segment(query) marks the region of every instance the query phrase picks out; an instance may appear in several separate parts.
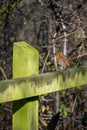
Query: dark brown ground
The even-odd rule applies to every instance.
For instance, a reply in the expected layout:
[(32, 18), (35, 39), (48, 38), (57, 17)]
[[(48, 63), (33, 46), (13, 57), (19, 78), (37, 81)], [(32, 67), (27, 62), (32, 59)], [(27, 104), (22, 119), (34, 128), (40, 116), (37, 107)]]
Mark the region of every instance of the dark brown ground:
[[(43, 4), (43, 7), (38, 1), (34, 0), (31, 1), (27, 0), (21, 2), (14, 11), (8, 18), (7, 22), (7, 26), (4, 27), (4, 24), (0, 29), (0, 66), (2, 67), (6, 74), (8, 79), (12, 79), (12, 61), (13, 49), (13, 45), (15, 41), (20, 41), (22, 40), (27, 42), (38, 49), (40, 53), (40, 73), (41, 73), (45, 59), (46, 59), (48, 51), (51, 50), (51, 52), (45, 66), (45, 68), (43, 72), (49, 72), (56, 71), (53, 59), (53, 50), (52, 45), (53, 39), (53, 35), (56, 31), (57, 35), (55, 39), (54, 42), (56, 46), (56, 52), (60, 50), (63, 54), (64, 48), (64, 39), (65, 37), (64, 32), (68, 34), (68, 37), (66, 37), (67, 41), (67, 56), (69, 59), (80, 55), (80, 58), (75, 58), (74, 60), (70, 61), (71, 67), (77, 67), (83, 65), (87, 65), (87, 55), (84, 54), (87, 53), (87, 4), (86, 0), (42, 0)], [(66, 111), (65, 111), (60, 108), (61, 112), (61, 113), (58, 120), (59, 121), (57, 127), (58, 130), (86, 130), (87, 128), (87, 87), (85, 86), (83, 90), (68, 90), (64, 92), (60, 92), (60, 102), (60, 106), (64, 106), (62, 104), (64, 104), (65, 109)], [(11, 123), (12, 107), (12, 103), (7, 103), (5, 104), (0, 104), (0, 130), (11, 130)], [(41, 116), (46, 122), (50, 120), (51, 116), (45, 117), (45, 115), (53, 115), (53, 105), (54, 101), (53, 95), (49, 95), (44, 97), (46, 102), (42, 101), (43, 102), (39, 105), (45, 106), (45, 111), (41, 111)], [(62, 16), (63, 22), (63, 23), (66, 27), (65, 31), (64, 29), (60, 18), (60, 14)], [(40, 130), (42, 129), (46, 129), (40, 122)], [(0, 80), (3, 80), (3, 76), (1, 72), (0, 75)], [(68, 113), (65, 119), (64, 112)], [(66, 112), (68, 111), (66, 108), (68, 108), (69, 112)], [(49, 102), (46, 100), (47, 98)], [(51, 114), (49, 114), (50, 112), (51, 110)], [(60, 65), (59, 68), (61, 68)]]

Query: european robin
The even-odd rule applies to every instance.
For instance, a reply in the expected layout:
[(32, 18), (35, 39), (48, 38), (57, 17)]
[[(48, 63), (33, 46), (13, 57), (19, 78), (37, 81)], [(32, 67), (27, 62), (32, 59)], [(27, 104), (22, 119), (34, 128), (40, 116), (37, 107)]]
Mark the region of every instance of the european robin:
[(58, 52), (56, 56), (56, 59), (59, 65), (62, 65), (64, 67), (70, 67), (70, 63), (68, 59), (69, 58), (67, 58), (60, 52)]

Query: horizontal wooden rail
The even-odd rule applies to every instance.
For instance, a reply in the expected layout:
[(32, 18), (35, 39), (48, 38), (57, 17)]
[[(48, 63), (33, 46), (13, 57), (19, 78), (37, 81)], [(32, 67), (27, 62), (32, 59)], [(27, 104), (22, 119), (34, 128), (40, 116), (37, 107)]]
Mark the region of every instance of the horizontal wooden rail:
[(81, 87), (82, 85), (86, 85), (87, 83), (87, 66), (81, 66), (83, 67), (68, 69), (64, 71), (58, 72), (49, 73), (41, 74), (33, 76), (22, 78), (14, 79), (12, 80), (0, 81), (0, 103), (16, 100), (25, 98), (30, 97), (32, 97), (48, 93), (65, 89), (75, 87)]

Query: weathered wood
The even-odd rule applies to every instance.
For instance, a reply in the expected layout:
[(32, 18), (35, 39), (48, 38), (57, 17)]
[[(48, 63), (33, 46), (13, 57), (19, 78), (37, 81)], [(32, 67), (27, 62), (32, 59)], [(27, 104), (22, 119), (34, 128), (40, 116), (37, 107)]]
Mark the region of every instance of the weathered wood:
[(41, 74), (29, 77), (20, 78), (12, 80), (2, 81), (0, 83), (0, 102), (4, 102), (16, 100), (21, 99), (28, 97), (33, 97), (44, 94), (48, 93), (65, 89), (75, 87), (81, 88), (81, 85), (86, 85), (87, 83), (87, 66), (83, 66), (83, 67), (69, 69), (64, 71), (59, 72), (49, 73)]
[[(38, 51), (26, 43), (24, 42), (19, 42), (14, 44), (13, 55), (13, 78), (15, 78), (29, 76), (36, 74), (38, 74), (39, 58)], [(28, 98), (16, 101), (13, 102), (13, 130), (38, 130), (38, 97), (30, 97), (32, 98)], [(20, 95), (17, 93), (16, 93), (17, 94), (16, 96)], [(26, 89), (26, 84), (25, 83), (25, 87)], [(28, 90), (24, 90), (26, 91)], [(25, 93), (27, 92), (23, 92)]]

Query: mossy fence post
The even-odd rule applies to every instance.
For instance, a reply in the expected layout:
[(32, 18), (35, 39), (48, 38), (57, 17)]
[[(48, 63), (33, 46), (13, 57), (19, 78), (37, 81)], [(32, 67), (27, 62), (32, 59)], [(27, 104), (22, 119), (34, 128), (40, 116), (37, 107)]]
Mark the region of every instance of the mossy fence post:
[[(30, 76), (37, 74), (38, 74), (39, 58), (39, 54), (37, 50), (25, 42), (16, 42), (18, 43), (14, 43), (13, 54), (13, 78), (18, 78)], [(12, 130), (38, 130), (38, 97), (34, 97), (32, 98), (28, 98), (20, 100), (14, 101), (13, 104), (13, 112), (12, 121), (13, 125), (12, 126)], [(22, 92), (21, 94), (23, 94)], [(30, 92), (31, 94), (31, 91)]]

